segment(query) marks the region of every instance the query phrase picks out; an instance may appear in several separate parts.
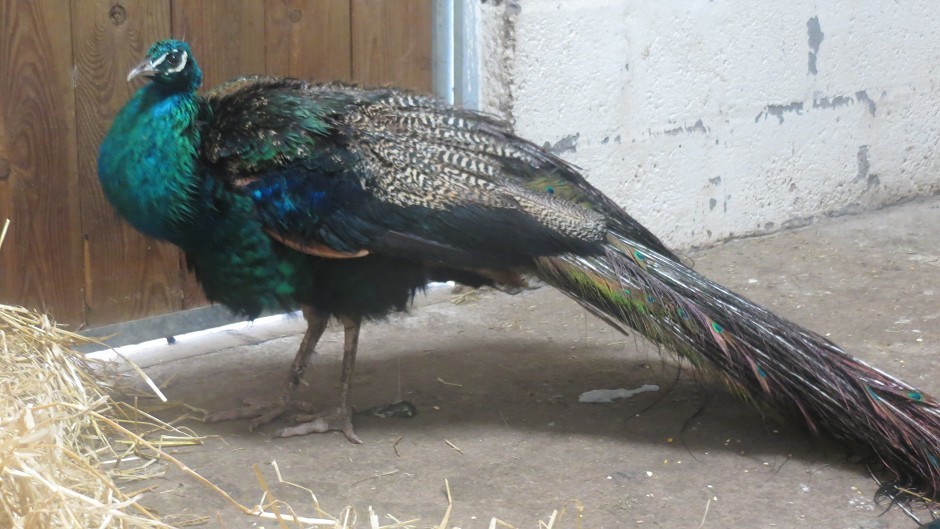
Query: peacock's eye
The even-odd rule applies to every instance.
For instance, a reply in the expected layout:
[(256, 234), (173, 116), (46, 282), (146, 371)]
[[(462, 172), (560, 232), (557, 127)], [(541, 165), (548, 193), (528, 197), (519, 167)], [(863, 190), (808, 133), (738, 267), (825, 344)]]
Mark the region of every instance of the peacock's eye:
[(174, 50), (166, 54), (165, 62), (166, 62), (168, 66), (173, 67), (178, 66), (180, 62), (181, 56), (180, 51)]

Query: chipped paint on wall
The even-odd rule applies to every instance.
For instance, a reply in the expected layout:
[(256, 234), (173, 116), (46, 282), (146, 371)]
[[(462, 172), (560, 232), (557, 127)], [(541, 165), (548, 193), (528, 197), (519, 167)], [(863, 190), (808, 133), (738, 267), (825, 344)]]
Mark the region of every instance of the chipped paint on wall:
[(857, 158), (857, 164), (858, 170), (854, 182), (864, 182), (866, 185), (866, 191), (869, 191), (880, 184), (880, 180), (877, 174), (871, 172), (871, 164), (869, 160), (869, 145), (863, 145), (858, 147)]
[(808, 69), (810, 74), (814, 75), (818, 75), (817, 58), (820, 46), (824, 38), (818, 16), (813, 16), (807, 22), (807, 27), (809, 46), (810, 47), (808, 63)]
[(578, 141), (580, 137), (580, 133), (570, 134), (565, 136), (553, 144), (546, 142), (543, 144), (543, 148), (554, 154), (559, 155), (568, 152), (576, 152)]
[(484, 88), (491, 103), (483, 109), (512, 118), (518, 133), (550, 148), (583, 170), (586, 177), (669, 243), (678, 246), (701, 245), (731, 237), (801, 226), (823, 216), (874, 208), (940, 189), (940, 92), (935, 85), (940, 72), (935, 50), (940, 48), (940, 12), (930, 0), (911, 0), (903, 11), (878, 1), (859, 4), (850, 9), (808, 0), (771, 4), (700, 1), (648, 2), (640, 0), (530, 0), (516, 2), (481, 0), (480, 8), (489, 18), (481, 43), (493, 38), (501, 44), (481, 55), (481, 70), (499, 71)]
[(826, 109), (830, 109), (848, 105), (854, 102), (852, 98), (840, 95), (830, 97), (826, 96), (814, 97), (812, 105), (812, 108), (817, 109), (821, 108)]
[(784, 104), (767, 104), (764, 108), (754, 119), (755, 123), (759, 122), (761, 118), (766, 119), (770, 116), (778, 118), (780, 124), (784, 124), (784, 114), (791, 113), (802, 114), (804, 106), (803, 101), (795, 101)]
[(703, 123), (702, 119), (697, 119), (693, 125), (689, 126), (681, 126), (665, 130), (662, 132), (666, 135), (676, 136), (682, 133), (690, 134), (695, 133), (700, 133), (704, 134), (708, 132), (708, 128)]
[(792, 113), (800, 116), (811, 110), (823, 110), (849, 106), (856, 104), (862, 104), (869, 115), (874, 116), (878, 105), (870, 98), (865, 90), (855, 92), (854, 96), (848, 95), (832, 95), (814, 94), (808, 106), (802, 101), (795, 101), (783, 104), (767, 104), (761, 112), (754, 118), (755, 124), (772, 116), (778, 118), (778, 124), (784, 124), (784, 114)]
[(871, 116), (875, 116), (877, 108), (875, 101), (870, 98), (865, 90), (855, 92), (855, 96), (857, 101), (866, 105)]

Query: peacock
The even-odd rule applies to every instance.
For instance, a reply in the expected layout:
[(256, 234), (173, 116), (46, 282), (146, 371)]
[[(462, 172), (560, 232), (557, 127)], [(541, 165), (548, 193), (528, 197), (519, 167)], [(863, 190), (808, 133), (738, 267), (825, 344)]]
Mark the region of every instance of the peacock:
[[(367, 89), (340, 83), (316, 84), (297, 79), (256, 76), (237, 78), (198, 96), (202, 75), (188, 44), (176, 39), (155, 43), (127, 78), (150, 77), (118, 113), (100, 148), (98, 171), (104, 193), (117, 212), (142, 233), (180, 247), (208, 298), (252, 319), (266, 309), (301, 307), (308, 326), (282, 392), (272, 401), (214, 413), (212, 420), (250, 418), (253, 428), (288, 412), (305, 411), (304, 421), (276, 432), (283, 436), (338, 430), (357, 443), (349, 397), (361, 323), (406, 309), (415, 294), (431, 281), (453, 281), (468, 285), (516, 289), (534, 277), (557, 289), (618, 330), (638, 333), (723, 380), (734, 393), (805, 425), (809, 430), (868, 448), (886, 472), (882, 491), (895, 499), (940, 500), (940, 404), (935, 398), (854, 358), (827, 339), (782, 318), (696, 273), (647, 229), (593, 186), (572, 165), (513, 133), (510, 126), (496, 117), (446, 104), (435, 98), (393, 88)], [(293, 395), (330, 317), (341, 321), (345, 335), (339, 404), (317, 414)]]

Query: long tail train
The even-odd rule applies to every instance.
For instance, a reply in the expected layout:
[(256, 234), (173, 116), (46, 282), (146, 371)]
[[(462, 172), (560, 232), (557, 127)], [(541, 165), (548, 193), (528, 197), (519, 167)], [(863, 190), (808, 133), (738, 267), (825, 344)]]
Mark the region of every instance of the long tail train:
[(814, 433), (824, 432), (836, 438), (870, 447), (889, 473), (880, 493), (898, 501), (925, 500), (932, 503), (940, 499), (940, 402), (901, 381), (854, 358), (827, 339), (782, 318), (702, 276), (678, 262), (613, 232), (608, 234), (604, 256), (586, 257), (569, 254), (538, 260), (539, 275), (597, 315), (625, 331), (624, 325), (636, 330), (654, 342), (677, 352), (697, 367), (714, 370), (728, 385), (749, 399), (766, 404), (806, 425)]

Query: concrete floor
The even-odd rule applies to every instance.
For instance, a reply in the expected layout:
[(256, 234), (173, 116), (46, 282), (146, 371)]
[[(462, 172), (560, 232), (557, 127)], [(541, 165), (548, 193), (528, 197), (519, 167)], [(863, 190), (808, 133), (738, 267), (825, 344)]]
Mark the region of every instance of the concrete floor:
[[(583, 506), (582, 520), (570, 514), (554, 527), (873, 528), (915, 527), (897, 508), (885, 514), (871, 501), (876, 488), (863, 466), (851, 462), (845, 449), (761, 414), (685, 369), (679, 374), (670, 354), (617, 333), (556, 292), (543, 287), (514, 296), (488, 291), (462, 297), (458, 305), (447, 288), (433, 292), (412, 312), (363, 329), (353, 400), (359, 409), (408, 398), (420, 411), (413, 419), (356, 418), (356, 427), (366, 444), (355, 446), (336, 433), (287, 439), (270, 439), (273, 426), (249, 433), (245, 422), (188, 425), (210, 438), (204, 446), (179, 449), (177, 456), (242, 502), (254, 505), (261, 496), (251, 465), (258, 463), (271, 483), (275, 481), (270, 462), (275, 460), (286, 479), (314, 490), (324, 510), (335, 514), (350, 504), (360, 513), (359, 527), (367, 527), (367, 507), (403, 519), (421, 518), (416, 527), (437, 527), (446, 507), (443, 480), (449, 480), (454, 502), (449, 527), (484, 528), (494, 516), (520, 527), (532, 527), (575, 499)], [(806, 228), (765, 238), (738, 241), (690, 254), (698, 270), (783, 315), (828, 336), (854, 354), (934, 394), (940, 393), (940, 278), (940, 200), (934, 198), (857, 216), (823, 220)], [(297, 318), (196, 337), (181, 336), (177, 344), (142, 347), (132, 356), (158, 383), (173, 377), (165, 390), (170, 398), (213, 411), (236, 406), (244, 396), (273, 396), (281, 387), (305, 323)], [(144, 501), (164, 514), (212, 516), (207, 527), (277, 527), (277, 523), (244, 516), (200, 485), (171, 468)], [(333, 403), (341, 362), (341, 330), (331, 327), (307, 376), (301, 397), (318, 403)], [(578, 394), (596, 388), (633, 388), (654, 383), (664, 389), (607, 404), (578, 404)], [(285, 485), (273, 489), (303, 515), (313, 515), (308, 494)]]

